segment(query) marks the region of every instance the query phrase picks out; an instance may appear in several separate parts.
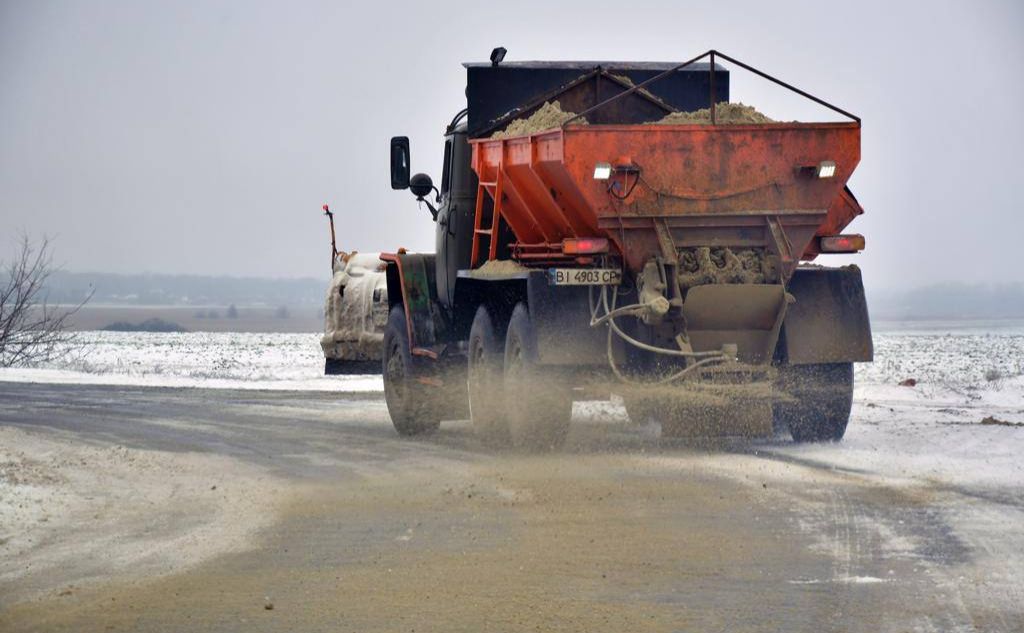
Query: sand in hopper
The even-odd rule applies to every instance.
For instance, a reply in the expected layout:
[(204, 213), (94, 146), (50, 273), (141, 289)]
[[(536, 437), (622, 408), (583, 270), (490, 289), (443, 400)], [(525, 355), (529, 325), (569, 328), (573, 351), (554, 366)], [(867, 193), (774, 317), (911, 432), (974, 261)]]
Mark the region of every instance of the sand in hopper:
[[(772, 123), (777, 122), (758, 111), (753, 107), (740, 103), (732, 103), (725, 102), (716, 104), (715, 112), (716, 124), (751, 124)], [(711, 124), (710, 107), (690, 112), (671, 113), (661, 119), (649, 124), (662, 125), (689, 124)]]
[[(546, 102), (528, 118), (515, 120), (504, 129), (493, 134), (490, 138), (497, 139), (526, 135), (559, 127), (570, 118), (575, 117), (576, 113), (563, 111), (558, 100), (551, 102)], [(587, 124), (586, 120), (582, 118), (572, 122), (576, 124)]]
[[(620, 75), (611, 74), (612, 77), (621, 81), (626, 84), (631, 88), (637, 86), (628, 76)], [(641, 93), (654, 100), (662, 103), (663, 100), (644, 88), (640, 88), (635, 92)]]

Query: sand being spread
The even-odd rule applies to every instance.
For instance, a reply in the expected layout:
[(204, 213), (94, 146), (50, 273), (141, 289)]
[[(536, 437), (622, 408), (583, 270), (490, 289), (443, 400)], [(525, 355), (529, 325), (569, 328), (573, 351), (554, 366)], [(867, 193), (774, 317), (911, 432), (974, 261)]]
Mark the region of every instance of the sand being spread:
[[(563, 111), (560, 104), (557, 100), (552, 102), (546, 102), (529, 117), (514, 120), (503, 130), (494, 133), (490, 138), (499, 139), (531, 134), (559, 127), (568, 120), (576, 116), (576, 113)], [(587, 121), (584, 117), (573, 121), (573, 124), (586, 125)]]
[[(733, 103), (723, 102), (716, 104), (715, 112), (716, 124), (751, 124), (772, 123), (777, 122), (752, 107), (741, 103)], [(711, 124), (711, 118), (710, 107), (694, 111), (672, 113), (659, 120), (649, 123), (656, 125)]]

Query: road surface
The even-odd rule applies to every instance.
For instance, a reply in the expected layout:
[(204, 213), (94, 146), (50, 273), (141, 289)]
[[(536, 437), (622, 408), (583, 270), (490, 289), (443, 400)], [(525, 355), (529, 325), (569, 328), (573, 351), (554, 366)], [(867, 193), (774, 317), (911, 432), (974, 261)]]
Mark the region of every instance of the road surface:
[[(65, 450), (114, 451), (165, 465), (190, 458), (191, 470), (126, 481), (125, 490), (167, 483), (168, 495), (127, 494), (103, 506), (120, 519), (90, 533), (80, 518), (47, 529), (47, 536), (7, 554), (0, 570), (0, 631), (731, 631), (1024, 631), (1024, 494), (1018, 481), (919, 468), (904, 452), (885, 453), (901, 435), (882, 430), (900, 411), (857, 403), (853, 423), (877, 430), (879, 459), (849, 461), (853, 449), (843, 444), (801, 450), (782, 440), (696, 446), (660, 441), (655, 429), (632, 426), (615, 407), (580, 409), (566, 449), (552, 454), (494, 452), (477, 444), (466, 422), (445, 423), (433, 438), (410, 440), (395, 436), (380, 395), (20, 384), (0, 382), (0, 425), (19, 441), (53, 442)], [(211, 525), (216, 509), (223, 525), (182, 546), (201, 553), (180, 561), (158, 543)], [(103, 533), (105, 559), (88, 548)], [(117, 558), (121, 551), (144, 551), (135, 558)], [(246, 499), (244, 507), (229, 504), (235, 494)], [(105, 560), (140, 561), (120, 566)]]

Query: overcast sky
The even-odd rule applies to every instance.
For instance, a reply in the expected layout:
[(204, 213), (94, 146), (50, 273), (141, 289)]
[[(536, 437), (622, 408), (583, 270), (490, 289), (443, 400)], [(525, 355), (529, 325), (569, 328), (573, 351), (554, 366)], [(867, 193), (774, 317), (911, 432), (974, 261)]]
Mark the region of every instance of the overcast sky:
[[(196, 273), (287, 277), (328, 275), (328, 229), (318, 207), (328, 201), (337, 213), (340, 247), (365, 251), (433, 248), (433, 224), (408, 193), (389, 189), (387, 144), (395, 133), (411, 136), (414, 169), (439, 178), (443, 127), (464, 104), (465, 61), (484, 61), (496, 44), (508, 48), (508, 60), (549, 59), (678, 61), (715, 47), (863, 116), (863, 156), (850, 185), (867, 212), (849, 228), (867, 235), (868, 251), (857, 258), (871, 286), (890, 289), (944, 280), (1024, 282), (1021, 254), (1024, 241), (1024, 2), (936, 2), (629, 2), (530, 2), (501, 3), (293, 2), (56, 2), (0, 0), (0, 256), (7, 256), (14, 232), (55, 235), (58, 258), (72, 271)], [(826, 115), (788, 99), (769, 83), (744, 77), (738, 68), (732, 75), (732, 96), (777, 117), (811, 119)]]

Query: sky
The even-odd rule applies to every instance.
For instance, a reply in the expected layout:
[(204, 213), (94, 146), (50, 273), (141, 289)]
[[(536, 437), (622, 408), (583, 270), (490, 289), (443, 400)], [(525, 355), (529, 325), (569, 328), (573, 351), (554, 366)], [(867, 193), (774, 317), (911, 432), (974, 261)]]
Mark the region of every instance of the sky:
[[(389, 189), (388, 139), (395, 134), (411, 137), (413, 169), (440, 178), (443, 127), (464, 104), (465, 61), (485, 61), (495, 45), (508, 48), (507, 59), (681, 61), (714, 47), (863, 117), (862, 161), (849, 184), (867, 212), (848, 229), (866, 235), (868, 250), (852, 259), (833, 257), (821, 263), (858, 262), (870, 288), (895, 289), (945, 282), (1024, 282), (1020, 259), (1024, 214), (1019, 188), (1024, 181), (1024, 3), (1018, 1), (938, 2), (629, 2), (549, 2), (484, 3), (204, 2), (0, 0), (0, 259), (8, 258), (16, 234), (53, 235), (56, 259), (69, 270), (284, 277), (328, 277), (329, 236), (320, 206), (327, 201), (335, 212), (341, 249), (362, 251), (433, 250), (434, 224), (408, 193)], [(731, 96), (778, 118), (809, 120), (833, 118), (785, 95), (779, 88), (733, 69)]]

